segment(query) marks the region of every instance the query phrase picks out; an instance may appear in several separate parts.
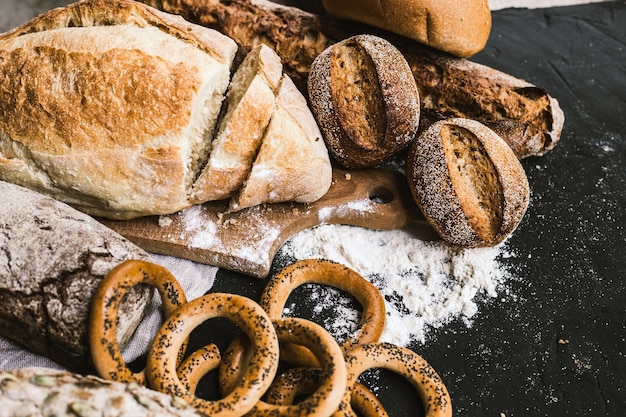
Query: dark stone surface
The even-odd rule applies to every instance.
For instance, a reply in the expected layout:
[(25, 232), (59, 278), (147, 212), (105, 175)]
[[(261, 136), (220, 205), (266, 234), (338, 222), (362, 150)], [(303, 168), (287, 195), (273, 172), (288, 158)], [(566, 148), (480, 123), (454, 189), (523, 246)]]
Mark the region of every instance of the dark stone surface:
[[(517, 254), (506, 262), (517, 278), (508, 283), (510, 297), (504, 302), (485, 300), (469, 328), (461, 320), (434, 331), (427, 344), (412, 346), (441, 374), (452, 396), (456, 416), (626, 416), (626, 202), (626, 8), (623, 1), (547, 9), (510, 9), (493, 12), (493, 32), (485, 50), (471, 59), (528, 81), (546, 89), (558, 99), (565, 113), (566, 122), (560, 143), (548, 155), (523, 159), (532, 190), (531, 204), (524, 220), (507, 245)], [(392, 386), (384, 402), (391, 415), (415, 415), (416, 410), (407, 408), (413, 399), (412, 391), (399, 380), (377, 381), (378, 386)], [(223, 271), (217, 277), (215, 290), (241, 290), (257, 298), (263, 283), (246, 283), (246, 279)]]

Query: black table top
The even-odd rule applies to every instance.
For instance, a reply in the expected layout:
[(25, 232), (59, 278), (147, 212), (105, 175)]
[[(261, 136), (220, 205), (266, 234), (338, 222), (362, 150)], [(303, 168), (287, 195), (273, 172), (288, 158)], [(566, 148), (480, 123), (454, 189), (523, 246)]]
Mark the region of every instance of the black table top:
[[(506, 261), (517, 278), (508, 283), (509, 291), (516, 295), (516, 302), (499, 303), (497, 299), (482, 302), (470, 328), (460, 321), (433, 330), (432, 342), (411, 346), (440, 373), (451, 395), (456, 416), (626, 416), (626, 238), (625, 234), (626, 190), (626, 7), (622, 1), (548, 9), (508, 9), (493, 12), (493, 32), (485, 50), (471, 58), (542, 87), (559, 100), (567, 118), (560, 143), (546, 156), (523, 159), (532, 190), (530, 207), (523, 221), (508, 243), (518, 255)], [(226, 271), (219, 271), (214, 290), (239, 292), (257, 297), (264, 283)], [(391, 415), (419, 415), (418, 411), (405, 409), (403, 403), (413, 396), (409, 389), (392, 380), (387, 404)], [(61, 0), (30, 1), (31, 15), (4, 15), (0, 22), (4, 31), (41, 12), (70, 2)], [(21, 21), (6, 21), (7, 16)]]
[[(565, 113), (566, 120), (560, 143), (545, 156), (526, 158), (522, 162), (528, 176), (532, 192), (530, 207), (522, 223), (507, 243), (518, 255), (506, 261), (516, 277), (507, 287), (518, 298), (515, 303), (484, 300), (470, 328), (461, 321), (433, 330), (432, 342), (411, 346), (440, 373), (451, 394), (455, 416), (626, 416), (626, 128), (626, 7), (623, 1), (603, 3), (546, 9), (509, 9), (494, 11), (492, 33), (486, 48), (470, 60), (488, 65), (544, 88), (558, 100)], [(215, 291), (247, 288), (249, 295), (256, 296), (263, 283), (251, 283), (223, 270), (216, 280)], [(411, 394), (392, 382), (393, 392), (388, 400), (390, 415), (416, 415), (417, 411), (403, 408)]]

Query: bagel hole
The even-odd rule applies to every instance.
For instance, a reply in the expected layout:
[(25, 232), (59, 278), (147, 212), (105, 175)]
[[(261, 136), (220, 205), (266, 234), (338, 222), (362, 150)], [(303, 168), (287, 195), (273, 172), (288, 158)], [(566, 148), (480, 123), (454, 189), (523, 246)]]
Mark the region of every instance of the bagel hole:
[[(390, 416), (410, 416), (421, 417), (426, 415), (423, 404), (416, 390), (407, 379), (396, 373), (390, 370), (382, 368), (374, 368), (364, 371), (356, 380), (364, 385), (376, 396)], [(363, 416), (356, 409), (355, 411), (357, 416)]]
[[(218, 347), (221, 354), (225, 352), (232, 340), (242, 333), (243, 331), (240, 327), (230, 320), (224, 317), (213, 317), (200, 325), (191, 332), (185, 358), (195, 351), (209, 344), (213, 343)], [(224, 398), (219, 387), (219, 373), (217, 367), (204, 376), (200, 381), (197, 387), (195, 395), (200, 398), (207, 401), (215, 401)]]
[(355, 335), (358, 329), (363, 308), (356, 298), (347, 292), (327, 285), (312, 283), (306, 283), (294, 289), (287, 300), (282, 315), (286, 317), (304, 317), (316, 323), (326, 329), (340, 345)]
[[(162, 304), (161, 298), (159, 292), (155, 287), (144, 283), (140, 283), (131, 288), (122, 298), (119, 305), (119, 310), (132, 311), (136, 321), (134, 327), (132, 334), (122, 334), (120, 330), (119, 319), (119, 313), (118, 311), (117, 330), (117, 341), (120, 347), (120, 350), (124, 351), (124, 347), (135, 337), (146, 340), (153, 340), (158, 330), (158, 327), (151, 329), (140, 325), (144, 317), (152, 314), (156, 311), (160, 313), (161, 324), (164, 320), (164, 316), (161, 308)], [(145, 368), (147, 357), (143, 355), (126, 364), (133, 373), (138, 372)], [(143, 297), (147, 297), (148, 301), (143, 306), (139, 301)]]
[(373, 202), (379, 204), (388, 204), (392, 202), (395, 198), (393, 191), (385, 187), (380, 187), (373, 189), (369, 195), (369, 199)]

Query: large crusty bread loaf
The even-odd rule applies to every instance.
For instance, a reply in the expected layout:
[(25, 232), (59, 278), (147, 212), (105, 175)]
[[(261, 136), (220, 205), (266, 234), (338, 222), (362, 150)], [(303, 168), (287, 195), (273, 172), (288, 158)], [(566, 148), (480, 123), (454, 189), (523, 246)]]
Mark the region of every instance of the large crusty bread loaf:
[[(148, 254), (90, 217), (56, 200), (16, 185), (0, 181), (0, 273), (0, 334), (71, 369), (82, 372), (92, 369), (87, 336), (90, 301), (102, 279), (118, 264), (128, 259), (149, 259)], [(119, 311), (118, 338), (122, 345), (130, 338), (148, 306), (152, 291), (147, 287), (138, 286), (131, 290)]]
[[(0, 71), (6, 81), (0, 84), (0, 178), (48, 194), (92, 215), (122, 219), (154, 214), (168, 214), (207, 200), (225, 198), (239, 188), (251, 168), (250, 163), (259, 147), (255, 140), (239, 141), (241, 137), (260, 136), (273, 108), (271, 93), (282, 75), (281, 59), (269, 47), (252, 52), (244, 70), (230, 82), (238, 47), (232, 39), (214, 30), (191, 24), (180, 17), (164, 13), (143, 4), (127, 0), (84, 0), (67, 7), (53, 10), (12, 31), (0, 36)], [(230, 183), (213, 191), (213, 177), (230, 173), (215, 173), (215, 167), (229, 165), (229, 155), (223, 151), (234, 143), (246, 157)], [(299, 183), (303, 193), (313, 193), (330, 187), (329, 182)], [(230, 85), (232, 112), (223, 111), (222, 105)], [(294, 166), (303, 171), (309, 171), (306, 154), (300, 154), (301, 160)], [(215, 141), (216, 157), (209, 158), (216, 132), (221, 136)], [(296, 146), (286, 134), (282, 139), (286, 147)], [(277, 189), (274, 201), (283, 201), (281, 190)], [(228, 137), (234, 129), (241, 129), (237, 138)]]
[(230, 68), (237, 48), (233, 41), (217, 32), (192, 25), (183, 20), (132, 2), (95, 0), (77, 3), (63, 9), (56, 9), (0, 37), (0, 69), (5, 79), (0, 88), (0, 179), (24, 185), (49, 194), (92, 214), (117, 217), (172, 211), (188, 206), (186, 191), (194, 179), (195, 171), (202, 164), (230, 77)]
[(373, 0), (323, 0), (324, 9), (331, 15), (340, 18), (354, 20), (387, 30), (460, 57), (466, 58), (482, 50), (486, 44), (491, 30), (491, 12), (487, 0), (389, 0), (385, 1)]

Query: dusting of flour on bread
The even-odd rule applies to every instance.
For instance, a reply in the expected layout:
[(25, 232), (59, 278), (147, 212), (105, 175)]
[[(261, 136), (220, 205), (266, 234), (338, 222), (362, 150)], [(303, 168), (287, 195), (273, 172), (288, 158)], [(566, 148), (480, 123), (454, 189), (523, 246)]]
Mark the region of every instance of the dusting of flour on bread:
[[(404, 230), (379, 231), (344, 225), (324, 225), (297, 233), (284, 244), (277, 254), (277, 259), (292, 259), (321, 258), (339, 262), (352, 268), (361, 274), (378, 288), (385, 299), (387, 314), (387, 322), (381, 340), (404, 346), (416, 343), (424, 343), (433, 329), (444, 325), (456, 319), (462, 319), (470, 327), (472, 318), (478, 311), (481, 300), (498, 296), (504, 284), (511, 276), (501, 263), (501, 259), (509, 255), (504, 244), (494, 247), (470, 249), (454, 248), (440, 241), (423, 242)], [(350, 307), (337, 298), (340, 294), (329, 294), (327, 289), (311, 287), (317, 293), (309, 295), (311, 299), (326, 305), (321, 307), (336, 309), (334, 321), (325, 320), (324, 324), (335, 336), (346, 337), (341, 333), (356, 326), (349, 323)]]

